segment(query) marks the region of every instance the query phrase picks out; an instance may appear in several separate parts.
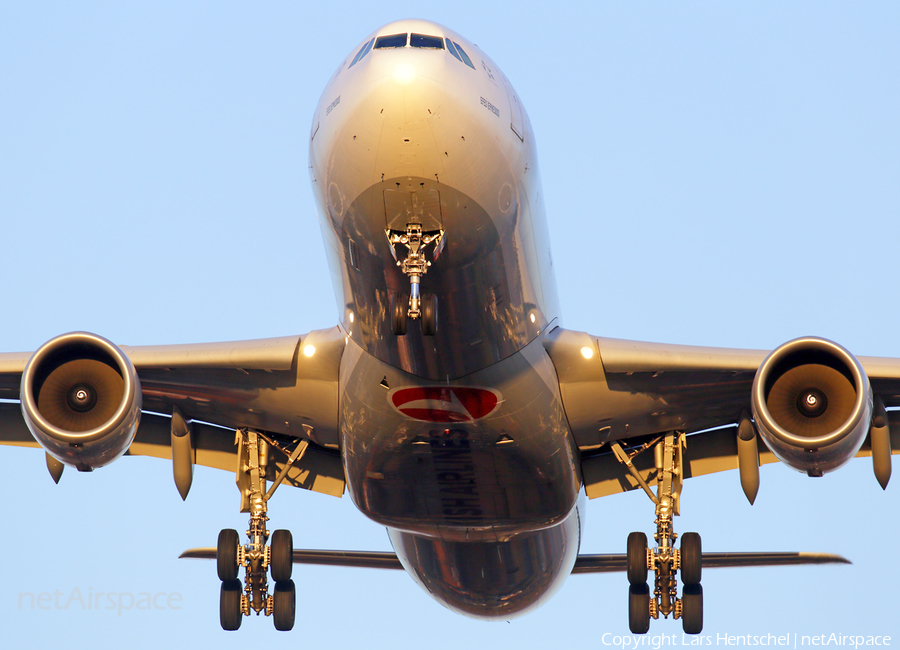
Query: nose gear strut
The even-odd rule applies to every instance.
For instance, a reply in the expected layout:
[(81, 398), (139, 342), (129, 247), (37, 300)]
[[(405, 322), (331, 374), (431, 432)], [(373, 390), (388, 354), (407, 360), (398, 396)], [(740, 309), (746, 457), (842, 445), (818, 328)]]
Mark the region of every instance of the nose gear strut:
[[(686, 435), (682, 432), (670, 432), (627, 453), (618, 442), (612, 442), (611, 446), (617, 460), (624, 465), (655, 504), (656, 521), (655, 548), (648, 548), (646, 534), (634, 531), (627, 538), (627, 572), (629, 583), (629, 625), (632, 633), (643, 634), (649, 630), (650, 618), (658, 619), (661, 615), (666, 618), (671, 614), (674, 619), (681, 619), (685, 634), (701, 633), (703, 616), (702, 589), (700, 585), (702, 562), (701, 540), (697, 533), (685, 533), (682, 537), (680, 550), (675, 547), (678, 536), (674, 531), (673, 517), (680, 514), (680, 497), (683, 475), (683, 452)], [(634, 457), (650, 448), (654, 451), (657, 490), (655, 494), (631, 461)], [(680, 570), (683, 586), (682, 598), (678, 599), (676, 574)], [(652, 594), (647, 583), (647, 570), (654, 571), (654, 589)]]
[[(236, 432), (236, 444), (240, 446), (237, 473), (237, 483), (241, 493), (241, 512), (249, 512), (248, 543), (241, 545), (237, 530), (227, 529), (220, 531), (217, 547), (217, 572), (222, 582), (220, 596), (220, 622), (224, 630), (238, 630), (243, 616), (249, 616), (252, 611), (274, 617), (275, 628), (284, 632), (293, 628), (295, 616), (296, 588), (291, 578), (293, 549), (291, 532), (287, 530), (275, 530), (271, 535), (271, 546), (267, 526), (267, 502), (287, 475), (291, 466), (303, 456), (309, 444), (306, 440), (299, 440), (292, 452), (257, 431), (241, 429)], [(266, 474), (271, 446), (289, 457), (270, 488), (266, 491)], [(269, 571), (276, 584), (270, 594), (268, 578)], [(245, 572), (243, 588), (238, 577), (241, 569)]]
[[(433, 263), (425, 258), (426, 249), (433, 244), (434, 248), (433, 258), (437, 260), (443, 247), (444, 230), (423, 231), (421, 223), (408, 223), (405, 231), (389, 229), (385, 231), (393, 256), (404, 275), (408, 276), (410, 281), (410, 293), (408, 297), (404, 294), (392, 299), (391, 312), (392, 328), (395, 335), (404, 335), (406, 331), (407, 319), (422, 319), (422, 333), (427, 336), (436, 334), (437, 325), (437, 297), (429, 294), (420, 294), (421, 279)], [(408, 252), (404, 259), (398, 259), (396, 244), (404, 245)]]

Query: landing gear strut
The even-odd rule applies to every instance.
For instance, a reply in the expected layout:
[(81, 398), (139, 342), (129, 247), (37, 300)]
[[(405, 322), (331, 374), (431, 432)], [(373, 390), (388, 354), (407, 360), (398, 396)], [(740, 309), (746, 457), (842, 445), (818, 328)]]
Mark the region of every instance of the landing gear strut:
[[(685, 433), (672, 432), (640, 447), (629, 454), (616, 442), (610, 443), (616, 458), (625, 466), (656, 505), (656, 519), (655, 548), (648, 548), (646, 534), (635, 531), (628, 536), (626, 559), (629, 588), (629, 627), (633, 633), (642, 634), (649, 630), (650, 618), (669, 617), (682, 620), (684, 633), (697, 634), (703, 630), (703, 598), (700, 583), (702, 564), (702, 552), (700, 536), (696, 533), (685, 533), (682, 537), (680, 549), (676, 548), (677, 535), (674, 531), (673, 516), (680, 514), (680, 496), (683, 474), (683, 450), (685, 443)], [(634, 456), (653, 448), (656, 472), (656, 495), (632, 463)], [(654, 572), (654, 588), (652, 593), (647, 583), (648, 569)], [(682, 598), (678, 598), (677, 571), (680, 571), (683, 585)]]
[[(391, 302), (391, 314), (392, 330), (395, 335), (405, 335), (407, 327), (407, 319), (421, 319), (422, 334), (426, 336), (433, 336), (437, 330), (437, 296), (420, 293), (421, 278), (433, 263), (425, 259), (425, 251), (429, 245), (435, 244), (434, 259), (438, 257), (442, 249), (444, 230), (423, 231), (421, 223), (408, 223), (405, 231), (386, 229), (385, 233), (391, 246), (392, 253), (403, 273), (410, 278), (410, 295), (402, 294), (393, 296)], [(397, 258), (396, 244), (403, 244), (408, 250), (407, 256), (401, 260)]]
[[(243, 616), (249, 616), (251, 612), (273, 616), (276, 629), (286, 631), (293, 628), (295, 616), (296, 588), (291, 578), (293, 549), (291, 532), (286, 530), (276, 530), (270, 536), (267, 526), (267, 502), (284, 479), (293, 463), (300, 459), (307, 449), (308, 442), (299, 440), (292, 453), (256, 431), (241, 429), (236, 432), (236, 442), (240, 447), (237, 483), (241, 493), (241, 512), (250, 512), (248, 542), (242, 545), (237, 530), (225, 529), (220, 532), (217, 545), (217, 574), (222, 583), (220, 593), (220, 623), (224, 630), (236, 630), (240, 627)], [(269, 449), (273, 446), (289, 458), (270, 488), (266, 491), (266, 472), (268, 467)], [(274, 589), (269, 592), (268, 572), (275, 582)], [(242, 568), (244, 572), (243, 588), (239, 575)]]

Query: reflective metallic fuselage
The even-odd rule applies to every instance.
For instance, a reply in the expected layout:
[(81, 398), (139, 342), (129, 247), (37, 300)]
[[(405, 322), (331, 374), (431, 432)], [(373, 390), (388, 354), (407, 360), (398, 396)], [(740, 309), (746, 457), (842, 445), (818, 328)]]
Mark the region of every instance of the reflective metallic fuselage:
[[(451, 609), (474, 616), (507, 618), (535, 607), (560, 586), (576, 561), (580, 532), (578, 497), (581, 484), (576, 451), (561, 403), (557, 376), (540, 340), (559, 312), (531, 127), (514, 91), (496, 65), (473, 44), (436, 23), (402, 20), (379, 29), (354, 50), (326, 87), (312, 122), (310, 168), (347, 345), (341, 363), (340, 418), (342, 452), (350, 497), (365, 515), (386, 526), (403, 565), (424, 588)], [(422, 291), (439, 297), (438, 334), (426, 338), (415, 320), (404, 337), (392, 334), (390, 316), (391, 297), (409, 293), (409, 280), (398, 267), (385, 231), (405, 229), (410, 222), (445, 233), (442, 249), (422, 280)], [(451, 38), (469, 53), (474, 69), (444, 50), (408, 47), (373, 49), (350, 68), (352, 57), (375, 35), (414, 33)]]

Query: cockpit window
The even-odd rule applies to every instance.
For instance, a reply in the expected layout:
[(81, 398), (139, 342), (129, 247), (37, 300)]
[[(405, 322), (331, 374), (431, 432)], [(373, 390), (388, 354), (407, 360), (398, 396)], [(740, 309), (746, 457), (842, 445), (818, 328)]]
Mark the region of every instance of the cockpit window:
[(455, 42), (453, 42), (454, 45), (459, 54), (462, 58), (463, 62), (471, 68), (476, 69), (470, 58), (459, 44)]
[(403, 34), (387, 35), (378, 37), (375, 42), (374, 49), (398, 48), (405, 47), (407, 43), (407, 38), (408, 34), (404, 33)]
[(450, 39), (446, 39), (446, 49), (456, 58), (462, 63), (462, 60), (455, 47)]
[(348, 67), (352, 67), (360, 60), (365, 57), (372, 48), (375, 39), (373, 38), (364, 45), (359, 51), (356, 55), (351, 63)]
[(443, 39), (439, 37), (427, 35), (412, 33), (410, 37), (410, 46), (416, 48), (443, 49)]

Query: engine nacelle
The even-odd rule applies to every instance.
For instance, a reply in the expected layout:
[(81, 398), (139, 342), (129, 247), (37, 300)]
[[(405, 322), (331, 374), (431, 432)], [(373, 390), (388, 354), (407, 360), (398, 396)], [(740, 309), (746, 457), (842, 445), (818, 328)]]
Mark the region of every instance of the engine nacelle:
[(29, 430), (45, 451), (65, 464), (87, 471), (107, 465), (125, 453), (133, 441), (139, 424), (142, 401), (140, 384), (134, 365), (119, 348), (105, 338), (86, 332), (72, 332), (52, 339), (40, 347), (28, 362), (22, 377), (20, 395), (22, 412)]
[(869, 380), (857, 359), (843, 347), (831, 341), (815, 337), (803, 337), (788, 342), (775, 349), (763, 362), (757, 372), (752, 386), (752, 410), (759, 434), (776, 457), (791, 468), (814, 477), (838, 469), (857, 454), (869, 430), (873, 407), (873, 396)]

